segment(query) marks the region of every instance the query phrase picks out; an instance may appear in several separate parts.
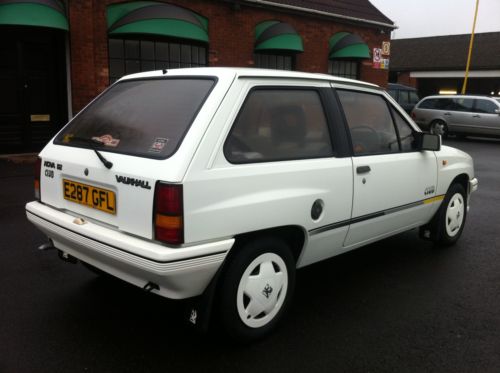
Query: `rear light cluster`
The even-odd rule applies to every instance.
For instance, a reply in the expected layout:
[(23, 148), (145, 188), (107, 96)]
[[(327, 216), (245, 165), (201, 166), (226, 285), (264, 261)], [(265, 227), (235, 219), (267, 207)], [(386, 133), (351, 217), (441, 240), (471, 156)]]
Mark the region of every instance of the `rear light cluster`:
[(414, 119), (416, 119), (416, 115), (415, 112), (412, 111), (411, 114), (412, 119), (416, 120)]
[(182, 244), (184, 241), (183, 212), (183, 192), (182, 185), (167, 184), (159, 182), (157, 182), (155, 192), (155, 205), (154, 216), (155, 236), (156, 240), (175, 245)]
[(35, 165), (34, 185), (34, 193), (35, 199), (40, 201), (41, 197), (40, 188), (41, 166), (42, 160), (38, 156)]

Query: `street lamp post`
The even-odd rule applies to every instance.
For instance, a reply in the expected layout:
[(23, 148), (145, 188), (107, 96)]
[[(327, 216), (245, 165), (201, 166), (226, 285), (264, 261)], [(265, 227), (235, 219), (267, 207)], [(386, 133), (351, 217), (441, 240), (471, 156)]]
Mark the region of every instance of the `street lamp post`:
[(470, 41), (468, 55), (465, 73), (464, 83), (463, 84), (461, 93), (464, 94), (466, 93), (467, 84), (469, 72), (471, 58), (473, 46), (475, 29), (476, 23), (479, 4), (479, 0), (476, 0), (476, 5), (472, 31)]

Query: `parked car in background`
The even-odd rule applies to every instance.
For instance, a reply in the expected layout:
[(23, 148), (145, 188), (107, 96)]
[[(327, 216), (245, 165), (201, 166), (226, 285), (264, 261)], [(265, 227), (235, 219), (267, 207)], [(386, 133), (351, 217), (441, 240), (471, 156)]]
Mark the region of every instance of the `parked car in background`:
[(407, 113), (410, 113), (411, 111), (419, 101), (420, 99), (415, 88), (407, 86), (401, 84), (389, 83), (388, 86), (387, 91), (398, 103)]
[(62, 259), (75, 263), (79, 261), (95, 272), (105, 272), (158, 295), (174, 299), (196, 298), (189, 310), (190, 323), (203, 326), (211, 313), (220, 319), (220, 324), (232, 337), (249, 340), (263, 336), (274, 328), (289, 307), (297, 269), (414, 228), (419, 228), (423, 237), (449, 247), (459, 239), (464, 228), (471, 193), (477, 188), (472, 159), (465, 152), (441, 145), (439, 136), (422, 132), (379, 86), (325, 75), (257, 69), (198, 68), (140, 73), (120, 79), (69, 122), (41, 152), (35, 182), (36, 201), (26, 204), (27, 217), (50, 238), (45, 248), (57, 248)]
[(438, 134), (445, 137), (449, 134), (455, 134), (461, 136), (471, 135), (484, 136), (496, 136), (500, 137), (500, 98), (496, 98), (484, 96), (460, 95), (441, 95), (437, 96), (430, 96), (421, 100), (412, 111), (411, 115), (414, 120), (423, 130), (427, 130), (434, 134)]

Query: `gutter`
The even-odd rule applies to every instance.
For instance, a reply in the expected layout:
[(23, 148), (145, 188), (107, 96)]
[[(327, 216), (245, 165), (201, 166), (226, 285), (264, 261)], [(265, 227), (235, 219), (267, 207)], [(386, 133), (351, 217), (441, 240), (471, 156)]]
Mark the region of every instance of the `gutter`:
[(243, 0), (244, 2), (259, 5), (268, 6), (307, 13), (337, 18), (343, 19), (351, 21), (360, 22), (393, 29), (398, 29), (399, 27), (394, 24), (385, 23), (383, 22), (373, 21), (355, 17), (347, 16), (329, 12), (317, 10), (296, 6), (277, 3), (272, 1), (262, 0)]

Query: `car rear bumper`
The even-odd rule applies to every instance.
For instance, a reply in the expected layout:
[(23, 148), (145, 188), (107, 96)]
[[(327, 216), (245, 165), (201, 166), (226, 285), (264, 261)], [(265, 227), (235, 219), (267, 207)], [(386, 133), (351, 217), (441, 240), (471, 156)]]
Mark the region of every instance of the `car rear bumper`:
[(144, 287), (147, 283), (151, 282), (158, 285), (159, 289), (151, 291), (168, 298), (182, 299), (200, 295), (208, 285), (221, 265), (230, 249), (234, 243), (234, 239), (230, 239), (187, 247), (173, 248), (162, 245), (149, 240), (141, 239), (89, 221), (77, 224), (74, 216), (45, 205), (39, 202), (31, 202), (26, 205), (27, 218), (51, 239), (55, 247), (82, 261), (92, 265), (114, 276), (140, 287)]

